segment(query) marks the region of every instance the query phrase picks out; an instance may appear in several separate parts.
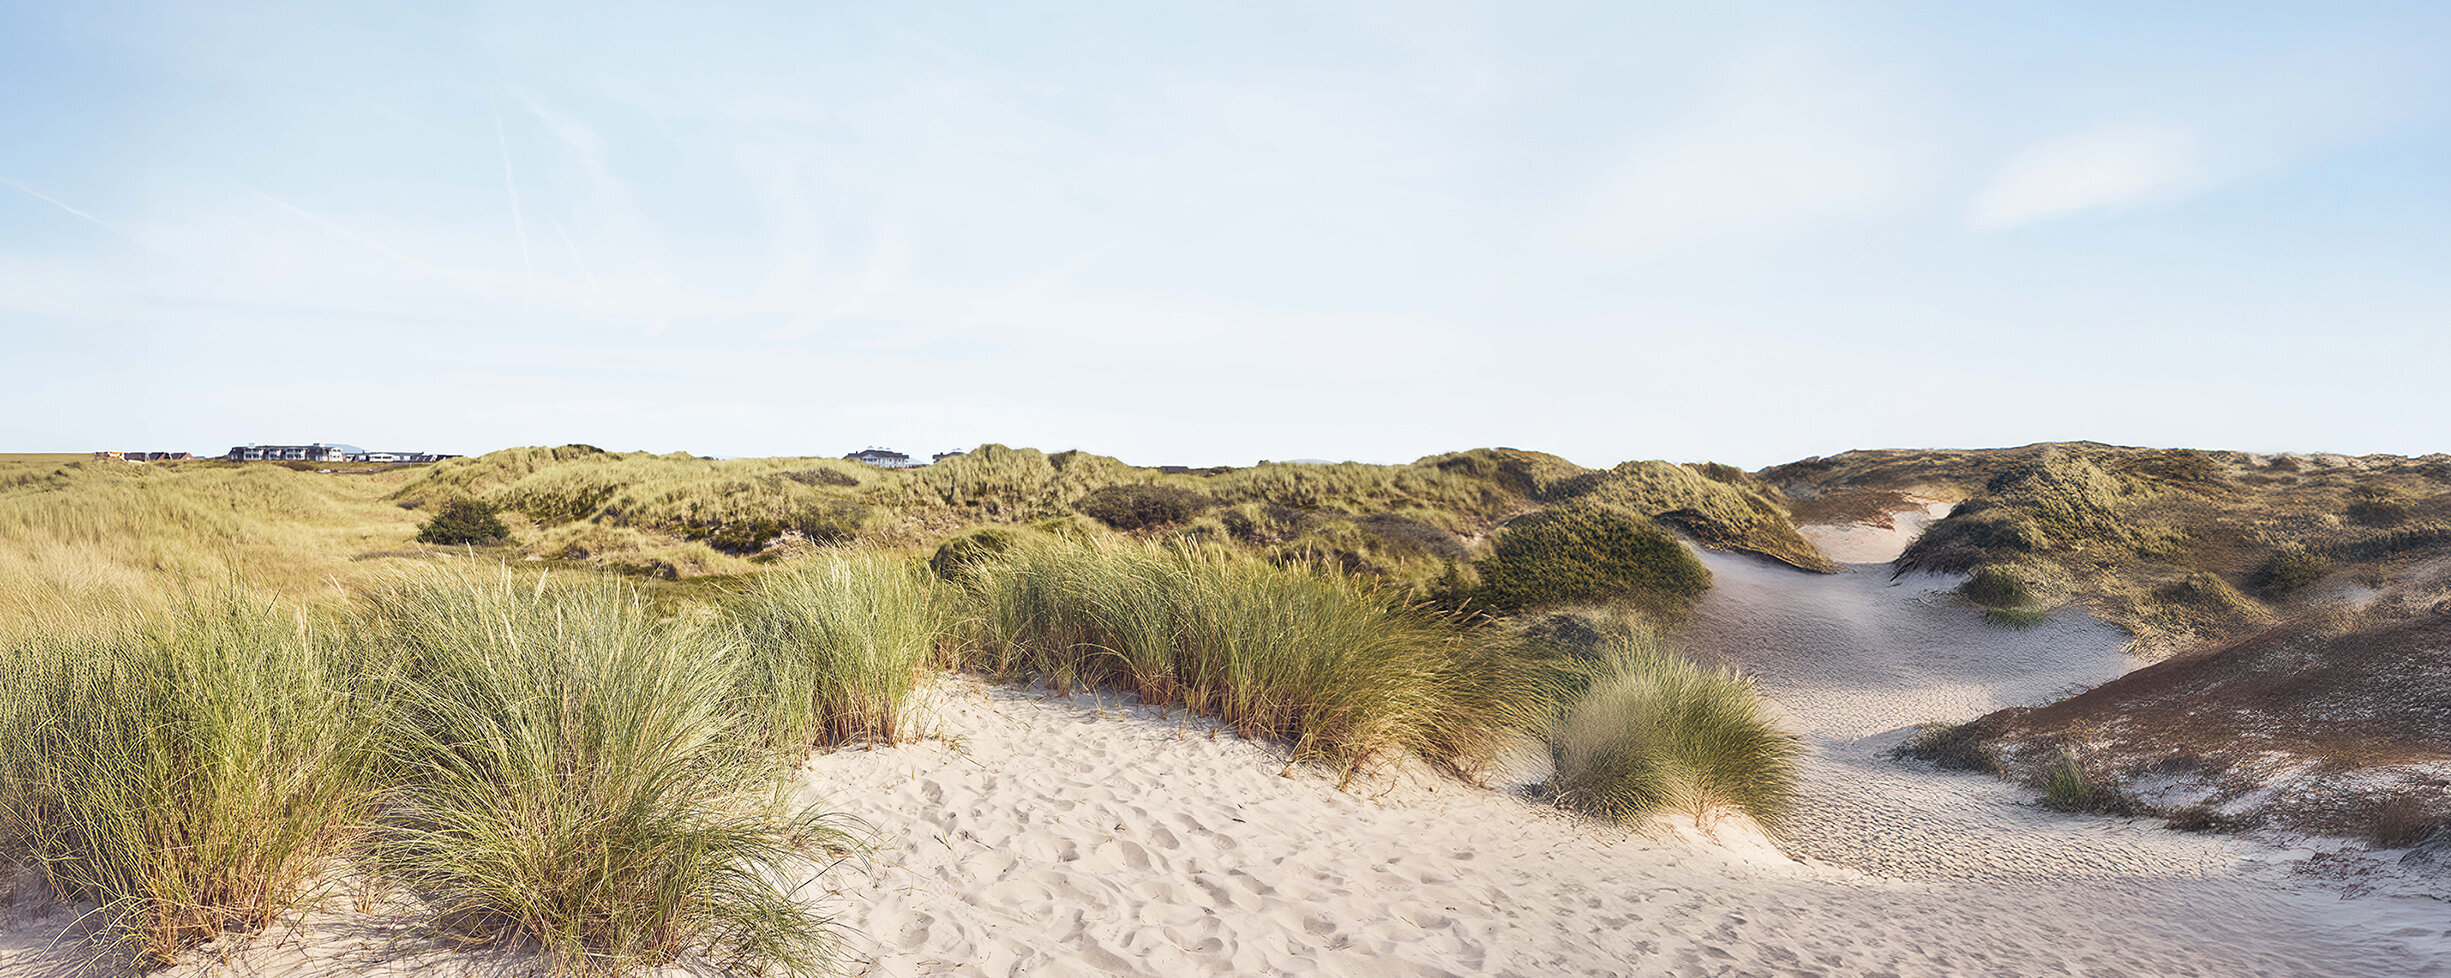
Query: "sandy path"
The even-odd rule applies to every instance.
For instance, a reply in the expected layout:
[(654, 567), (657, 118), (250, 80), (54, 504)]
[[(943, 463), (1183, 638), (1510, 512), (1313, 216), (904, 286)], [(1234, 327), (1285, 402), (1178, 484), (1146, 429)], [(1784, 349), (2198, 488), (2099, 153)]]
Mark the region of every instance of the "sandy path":
[(2034, 808), (2021, 791), (1992, 779), (1901, 764), (1886, 756), (1919, 722), (1967, 720), (2006, 706), (2039, 703), (2141, 665), (2123, 653), (2124, 634), (2078, 611), (2065, 611), (2039, 627), (2021, 630), (1992, 626), (1946, 591), (1955, 580), (1919, 574), (1892, 581), (1885, 566), (1850, 566), (1837, 575), (1807, 575), (1761, 561), (1705, 552), (1715, 582), (1680, 641), (1699, 658), (1737, 666), (1756, 676), (1813, 747), (1802, 814), (1789, 829), (1788, 848), (1799, 855), (1900, 878), (2050, 879), (2074, 876), (2193, 877), (2230, 873), (2259, 848), (2232, 837), (2173, 833), (2154, 823), (2068, 816)]

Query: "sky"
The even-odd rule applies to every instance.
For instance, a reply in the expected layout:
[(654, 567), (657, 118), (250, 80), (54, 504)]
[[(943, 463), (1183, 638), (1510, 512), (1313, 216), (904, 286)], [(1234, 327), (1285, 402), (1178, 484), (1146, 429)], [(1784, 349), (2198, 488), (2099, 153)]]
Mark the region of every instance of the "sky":
[(189, 450), (317, 441), (455, 453), (561, 442), (710, 455), (837, 455), (875, 445), (921, 454), (994, 442), (1191, 466), (1307, 457), (1385, 462), (1492, 444), (1554, 452), (1591, 466), (1644, 457), (1758, 466), (1856, 448), (2008, 446), (2055, 439), (2256, 451), (2451, 452), (2451, 3), (2225, 2), (902, 4), (0, 3), (0, 451)]

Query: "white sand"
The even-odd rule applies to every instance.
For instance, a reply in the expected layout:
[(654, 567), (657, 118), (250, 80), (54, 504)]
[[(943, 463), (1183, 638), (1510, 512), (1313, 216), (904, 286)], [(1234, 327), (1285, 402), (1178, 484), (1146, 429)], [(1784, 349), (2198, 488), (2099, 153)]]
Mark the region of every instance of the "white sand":
[(1888, 514), (1878, 520), (1865, 523), (1826, 524), (1806, 524), (1798, 527), (1799, 533), (1833, 560), (1843, 563), (1878, 564), (1893, 560), (1932, 523), (1946, 516), (1953, 505), (1944, 501), (1915, 498), (1916, 508)]

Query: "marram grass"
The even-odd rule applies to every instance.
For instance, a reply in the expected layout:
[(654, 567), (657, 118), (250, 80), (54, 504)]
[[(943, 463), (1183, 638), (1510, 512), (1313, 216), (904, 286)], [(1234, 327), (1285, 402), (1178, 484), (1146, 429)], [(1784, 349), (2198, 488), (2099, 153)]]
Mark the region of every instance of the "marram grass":
[(1473, 770), (1527, 723), (1523, 707), (1541, 692), (1518, 642), (1493, 629), (1469, 628), (1448, 617), (1398, 603), (1372, 584), (1327, 567), (1278, 565), (1213, 545), (1052, 541), (1020, 546), (979, 563), (964, 577), (973, 607), (964, 665), (999, 676), (1038, 675), (1055, 684), (1122, 688), (1151, 703), (1176, 703), (1227, 722), (1245, 736), (1265, 736), (1289, 744), (1293, 760), (1326, 762), (1351, 774), (1372, 763), (1408, 754), (1460, 771)]
[(831, 818), (783, 804), (776, 756), (751, 744), (743, 719), (730, 710), (737, 647), (723, 628), (654, 617), (631, 590), (602, 578), (562, 581), (447, 568), (380, 587), (365, 603), (363, 642), (394, 676), (380, 747), (391, 789), (369, 859), (375, 870), (431, 906), (435, 926), (472, 944), (524, 939), (544, 949), (556, 974), (620, 974), (696, 957), (723, 967), (786, 973), (819, 972), (834, 955), (833, 929), (802, 894), (778, 883), (849, 840)]
[(956, 592), (917, 558), (890, 552), (829, 552), (760, 577), (728, 609), (743, 646), (739, 701), (771, 745), (791, 748), (859, 742), (892, 744), (912, 737), (911, 697), (944, 666), (939, 649), (952, 617)]
[(1705, 668), (1655, 646), (1644, 633), (1629, 631), (1613, 636), (1565, 685), (1564, 705), (1550, 738), (1555, 769), (1549, 791), (1560, 805), (1599, 817), (1630, 822), (1668, 811), (1703, 818), (1718, 810), (1738, 810), (1772, 831), (1793, 806), (1801, 743), (1773, 725), (1752, 682), (1730, 670)]
[(363, 822), (371, 794), (363, 765), (366, 739), (328, 637), (290, 610), (227, 592), (183, 600), (116, 629), (39, 633), (12, 640), (0, 657), (0, 829), (7, 849), (38, 867), (56, 894), (99, 905), (99, 917), (153, 965), (170, 962), (182, 949), (228, 931), (257, 931), (297, 904)]

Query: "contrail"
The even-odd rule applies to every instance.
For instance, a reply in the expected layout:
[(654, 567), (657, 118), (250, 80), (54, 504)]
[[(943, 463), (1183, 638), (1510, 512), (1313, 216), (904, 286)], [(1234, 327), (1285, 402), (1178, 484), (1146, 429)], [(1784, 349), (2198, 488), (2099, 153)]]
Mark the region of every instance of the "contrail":
[(498, 145), (500, 149), (510, 207), (527, 275), (532, 281), (534, 277), (534, 268), (519, 195), (516, 185), (503, 120), (497, 111), (494, 116)]
[(440, 277), (466, 288), (470, 288), (469, 284), (453, 271), (400, 252), (329, 220), (295, 206), (250, 185), (248, 189), (272, 204), (303, 220), (334, 233), (418, 271)]
[(58, 199), (42, 193), (14, 180), (0, 176), (0, 183), (55, 206), (67, 212), (112, 232), (126, 236), (125, 232), (89, 213), (76, 208)]
[(600, 292), (599, 282), (583, 259), (573, 240), (562, 223), (549, 212), (548, 218), (568, 250), (574, 262), (590, 283), (591, 293)]

